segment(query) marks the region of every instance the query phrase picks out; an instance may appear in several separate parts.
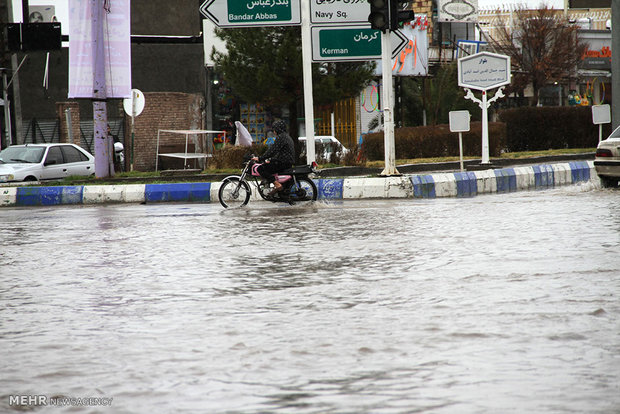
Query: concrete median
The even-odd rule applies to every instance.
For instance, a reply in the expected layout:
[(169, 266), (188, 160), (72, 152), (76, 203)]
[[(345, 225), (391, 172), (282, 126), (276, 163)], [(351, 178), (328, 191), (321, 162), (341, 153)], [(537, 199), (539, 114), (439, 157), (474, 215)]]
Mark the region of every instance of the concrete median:
[[(319, 200), (409, 198), (470, 197), (482, 194), (505, 193), (516, 191), (538, 190), (592, 181), (601, 184), (595, 171), (593, 161), (572, 161), (563, 163), (546, 164), (489, 170), (458, 172), (446, 172), (427, 174), (411, 174), (399, 176), (387, 177), (316, 178)], [(22, 187), (0, 187), (0, 206), (42, 206), (113, 203), (202, 202), (217, 202), (217, 192), (221, 183), (200, 182), (194, 183), (145, 184), (76, 186)], [(260, 200), (254, 190), (252, 200)]]

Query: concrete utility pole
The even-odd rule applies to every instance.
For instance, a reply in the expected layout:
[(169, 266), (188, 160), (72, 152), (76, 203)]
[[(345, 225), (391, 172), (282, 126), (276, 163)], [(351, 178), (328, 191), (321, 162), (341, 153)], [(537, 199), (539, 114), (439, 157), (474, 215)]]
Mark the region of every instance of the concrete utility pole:
[(614, 129), (620, 125), (620, 0), (612, 0), (612, 58), (611, 62), (612, 84), (612, 126)]
[(382, 96), (383, 100), (384, 132), (385, 167), (380, 175), (387, 176), (400, 175), (396, 167), (395, 150), (394, 124), (393, 109), (393, 89), (391, 49), (390, 30), (386, 30), (382, 35), (382, 74), (383, 92)]
[(111, 172), (110, 165), (111, 156), (107, 128), (108, 124), (107, 113), (107, 99), (105, 69), (105, 50), (104, 27), (105, 12), (104, 7), (104, 0), (93, 0), (92, 17), (93, 24), (92, 28), (94, 67), (93, 98), (93, 112), (94, 130), (95, 174), (97, 178), (109, 177), (113, 172), (113, 166)]

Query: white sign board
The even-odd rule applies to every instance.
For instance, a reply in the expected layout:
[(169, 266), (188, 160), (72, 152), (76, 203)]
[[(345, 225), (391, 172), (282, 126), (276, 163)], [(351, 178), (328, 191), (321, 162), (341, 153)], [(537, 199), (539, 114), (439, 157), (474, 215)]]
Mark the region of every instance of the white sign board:
[(130, 116), (135, 117), (141, 114), (145, 106), (145, 98), (143, 94), (140, 90), (136, 89), (132, 89), (132, 97), (123, 99), (123, 107), (125, 112)]
[(438, 21), (443, 22), (478, 22), (478, 0), (438, 0)]
[(481, 52), (476, 54), (458, 59), (458, 83), (461, 87), (484, 91), (505, 85), (510, 84), (511, 80), (510, 56), (496, 54), (488, 52)]
[(370, 4), (365, 0), (351, 0), (347, 1), (329, 0), (311, 0), (310, 4), (311, 16), (311, 23), (316, 24), (337, 24), (360, 23), (368, 23), (369, 28), (368, 18), (370, 11)]
[(470, 115), (469, 111), (465, 110), (459, 111), (449, 111), (449, 124), (451, 132), (466, 132), (470, 131)]
[(601, 105), (592, 105), (592, 118), (594, 124), (604, 124), (611, 123), (611, 118), (610, 105), (606, 104)]
[[(427, 76), (428, 72), (428, 35), (427, 30), (428, 24), (426, 15), (417, 18), (409, 24), (405, 24), (401, 29), (393, 33), (401, 34), (404, 39), (391, 38), (393, 47), (392, 54), (392, 72), (393, 76)], [(376, 76), (382, 76), (382, 66), (379, 61), (374, 72)], [(401, 49), (396, 49), (395, 45)], [(397, 44), (393, 43), (398, 40)]]

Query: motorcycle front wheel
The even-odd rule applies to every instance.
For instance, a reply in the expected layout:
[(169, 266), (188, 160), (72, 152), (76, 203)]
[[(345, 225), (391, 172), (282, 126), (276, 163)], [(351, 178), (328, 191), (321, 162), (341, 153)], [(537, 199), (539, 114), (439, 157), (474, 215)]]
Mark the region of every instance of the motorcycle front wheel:
[(318, 190), (316, 184), (310, 178), (304, 177), (297, 178), (297, 183), (291, 186), (289, 196), (290, 200), (297, 203), (302, 202), (307, 202), (316, 201), (318, 197)]
[(232, 177), (224, 180), (221, 185), (218, 192), (218, 197), (221, 204), (224, 208), (239, 208), (248, 204), (250, 198), (251, 192), (250, 188), (247, 182), (238, 180), (240, 178)]

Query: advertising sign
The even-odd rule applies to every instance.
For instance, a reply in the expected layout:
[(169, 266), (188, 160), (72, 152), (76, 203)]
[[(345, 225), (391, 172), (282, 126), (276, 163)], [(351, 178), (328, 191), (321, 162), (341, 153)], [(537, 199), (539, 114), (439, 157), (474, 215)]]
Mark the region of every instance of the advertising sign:
[(443, 22), (471, 22), (473, 23), (478, 21), (478, 0), (438, 0), (438, 21)]
[[(92, 11), (94, 6), (93, 1), (69, 0), (69, 98), (94, 98), (94, 50), (93, 27)], [(104, 43), (105, 55), (106, 96), (110, 98), (126, 98), (131, 96), (131, 50), (130, 27), (130, 0), (116, 0), (113, 7), (105, 15), (104, 27), (106, 27)]]

